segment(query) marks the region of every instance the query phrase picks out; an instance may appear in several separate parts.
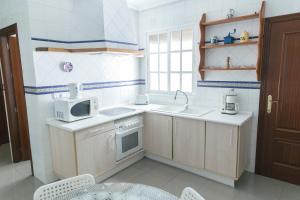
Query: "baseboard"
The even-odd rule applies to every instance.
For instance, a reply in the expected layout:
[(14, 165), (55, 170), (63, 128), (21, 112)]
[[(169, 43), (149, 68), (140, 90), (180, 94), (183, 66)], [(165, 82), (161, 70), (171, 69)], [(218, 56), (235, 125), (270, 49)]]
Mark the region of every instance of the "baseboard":
[(169, 165), (183, 170), (206, 178), (209, 179), (213, 180), (220, 183), (227, 185), (231, 187), (235, 187), (235, 180), (230, 178), (215, 174), (204, 169), (196, 169), (176, 162), (172, 160), (169, 160), (153, 154), (147, 153), (146, 152), (145, 157), (146, 157), (153, 160)]
[(144, 158), (144, 151), (142, 150), (123, 160), (117, 162), (117, 165), (112, 169), (108, 171), (100, 176), (98, 176), (95, 178), (97, 183), (103, 182), (105, 180), (109, 178), (119, 172), (133, 164), (139, 161)]

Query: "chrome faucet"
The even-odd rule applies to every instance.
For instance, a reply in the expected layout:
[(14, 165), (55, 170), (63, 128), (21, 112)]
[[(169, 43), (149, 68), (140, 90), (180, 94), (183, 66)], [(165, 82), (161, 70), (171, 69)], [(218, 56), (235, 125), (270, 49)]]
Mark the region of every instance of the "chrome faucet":
[(175, 101), (177, 98), (178, 92), (181, 92), (186, 98), (186, 104), (184, 106), (185, 111), (188, 107), (189, 99), (188, 100), (188, 95), (184, 92), (180, 90), (177, 90), (175, 96), (174, 97)]

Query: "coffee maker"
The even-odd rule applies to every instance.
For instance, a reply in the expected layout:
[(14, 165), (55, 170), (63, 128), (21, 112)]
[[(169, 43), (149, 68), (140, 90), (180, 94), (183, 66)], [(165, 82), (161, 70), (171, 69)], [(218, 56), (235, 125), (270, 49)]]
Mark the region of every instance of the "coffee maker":
[(238, 113), (239, 109), (238, 102), (238, 97), (234, 90), (235, 89), (230, 89), (227, 93), (223, 95), (222, 102), (222, 104), (221, 113), (224, 114), (234, 115)]

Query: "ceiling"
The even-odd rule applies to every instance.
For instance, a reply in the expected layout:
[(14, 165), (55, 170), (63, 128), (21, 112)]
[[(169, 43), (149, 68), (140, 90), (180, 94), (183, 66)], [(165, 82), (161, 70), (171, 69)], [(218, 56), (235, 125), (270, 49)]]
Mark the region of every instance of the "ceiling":
[(160, 6), (174, 2), (179, 1), (183, 1), (181, 0), (127, 0), (128, 4), (129, 7), (140, 11), (156, 7)]

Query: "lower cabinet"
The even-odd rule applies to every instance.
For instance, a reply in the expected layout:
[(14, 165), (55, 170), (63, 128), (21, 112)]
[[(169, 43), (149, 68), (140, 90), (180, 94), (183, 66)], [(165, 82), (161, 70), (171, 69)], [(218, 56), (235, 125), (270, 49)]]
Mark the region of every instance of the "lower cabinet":
[(54, 171), (59, 178), (66, 178), (88, 173), (96, 177), (102, 175), (106, 172), (115, 167), (116, 163), (116, 153), (115, 132), (113, 123), (108, 123), (77, 132), (69, 132), (65, 130), (50, 126), (50, 137)]
[(171, 160), (172, 158), (172, 118), (173, 117), (164, 115), (151, 113), (146, 113), (144, 116), (144, 135), (143, 139), (144, 149), (148, 152)]
[(205, 143), (205, 123), (204, 121), (182, 118), (174, 117), (173, 120), (173, 158), (176, 162), (195, 168), (200, 169), (204, 168)]
[(89, 173), (95, 176), (98, 176), (113, 168), (115, 166), (116, 156), (115, 135), (115, 131), (109, 131), (104, 133), (100, 133), (93, 136), (88, 136), (83, 139), (76, 140), (77, 151), (78, 173), (83, 174)]
[(206, 125), (206, 138), (205, 169), (230, 178), (238, 179), (241, 173), (240, 170), (244, 169), (243, 167), (238, 165), (245, 165), (240, 162), (240, 158), (244, 159), (244, 155), (239, 156), (243, 151), (242, 149), (245, 144), (241, 145), (242, 140), (244, 140), (244, 136), (239, 132), (239, 127), (237, 126), (221, 124), (217, 123), (207, 122)]

